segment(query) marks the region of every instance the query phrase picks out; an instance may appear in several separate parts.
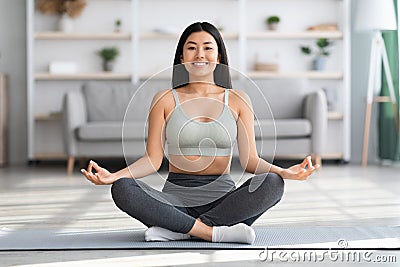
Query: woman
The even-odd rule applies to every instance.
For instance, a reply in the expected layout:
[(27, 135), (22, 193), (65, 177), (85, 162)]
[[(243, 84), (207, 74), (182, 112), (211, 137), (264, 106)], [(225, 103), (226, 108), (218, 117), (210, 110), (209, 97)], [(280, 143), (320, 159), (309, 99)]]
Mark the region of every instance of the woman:
[[(250, 225), (265, 212), (279, 202), (283, 194), (284, 184), (283, 179), (305, 180), (321, 166), (312, 164), (310, 157), (306, 157), (301, 163), (286, 169), (270, 164), (257, 155), (254, 133), (254, 116), (249, 97), (243, 92), (231, 89), (231, 81), (229, 73), (227, 54), (221, 35), (214, 26), (206, 22), (197, 22), (187, 27), (180, 37), (175, 54), (173, 76), (173, 89), (161, 91), (154, 96), (149, 115), (148, 137), (145, 155), (129, 166), (112, 174), (92, 161), (86, 170), (81, 170), (88, 180), (96, 184), (112, 184), (112, 194), (114, 202), (120, 209), (149, 227), (145, 234), (146, 241), (159, 241), (187, 239), (192, 236), (214, 242), (227, 242), (252, 243), (256, 236)], [(137, 179), (158, 171), (163, 159), (165, 141), (168, 145), (169, 175), (161, 193)], [(237, 188), (229, 174), (232, 155), (232, 146), (237, 141), (240, 163), (244, 170), (256, 175)]]

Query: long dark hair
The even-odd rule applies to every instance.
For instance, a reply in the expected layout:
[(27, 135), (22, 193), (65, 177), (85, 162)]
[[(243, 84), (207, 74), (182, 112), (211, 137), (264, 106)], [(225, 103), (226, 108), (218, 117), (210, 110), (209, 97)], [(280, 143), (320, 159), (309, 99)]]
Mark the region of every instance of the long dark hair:
[(232, 88), (232, 83), (230, 74), (229, 69), (228, 59), (226, 49), (223, 39), (218, 29), (213, 25), (207, 22), (195, 22), (187, 27), (182, 33), (178, 42), (176, 50), (173, 64), (172, 83), (172, 87), (175, 88), (183, 87), (189, 83), (189, 75), (185, 67), (181, 62), (181, 58), (183, 54), (183, 47), (189, 35), (195, 32), (205, 31), (206, 32), (213, 36), (217, 44), (219, 57), (219, 63), (216, 67), (214, 71), (214, 80), (215, 84), (224, 88)]

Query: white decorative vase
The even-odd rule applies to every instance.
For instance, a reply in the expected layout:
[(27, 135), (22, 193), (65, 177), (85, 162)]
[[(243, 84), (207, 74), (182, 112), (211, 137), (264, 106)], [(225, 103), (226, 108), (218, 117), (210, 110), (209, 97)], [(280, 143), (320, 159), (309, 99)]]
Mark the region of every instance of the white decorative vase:
[(312, 62), (312, 69), (318, 71), (320, 71), (325, 70), (326, 60), (327, 60), (326, 57), (316, 57)]
[(267, 25), (267, 29), (271, 31), (275, 31), (278, 30), (279, 23), (273, 22), (275, 23), (268, 23)]
[(64, 14), (60, 17), (59, 24), (59, 30), (62, 32), (68, 33), (73, 32), (74, 28), (74, 21), (71, 17), (66, 14)]

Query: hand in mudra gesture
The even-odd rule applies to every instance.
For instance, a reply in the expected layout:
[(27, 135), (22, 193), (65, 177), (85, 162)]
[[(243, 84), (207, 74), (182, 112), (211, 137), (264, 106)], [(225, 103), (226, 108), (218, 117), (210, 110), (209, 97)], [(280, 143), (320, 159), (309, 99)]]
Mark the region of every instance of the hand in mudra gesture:
[(319, 163), (313, 166), (310, 155), (304, 159), (302, 163), (294, 165), (286, 169), (283, 169), (282, 174), (282, 178), (288, 179), (299, 180), (305, 180), (315, 171), (320, 168), (320, 167)]
[[(88, 180), (97, 185), (105, 185), (112, 184), (116, 179), (111, 172), (104, 168), (99, 166), (98, 164), (91, 160), (89, 163), (87, 170), (83, 169), (81, 169), (81, 171), (85, 176)], [(95, 172), (92, 172), (94, 168)]]

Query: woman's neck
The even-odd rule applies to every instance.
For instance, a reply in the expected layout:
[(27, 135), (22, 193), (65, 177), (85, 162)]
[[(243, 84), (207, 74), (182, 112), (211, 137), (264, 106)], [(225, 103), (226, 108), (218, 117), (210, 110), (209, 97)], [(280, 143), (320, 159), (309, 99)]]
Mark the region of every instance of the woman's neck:
[(186, 85), (185, 88), (188, 93), (193, 93), (199, 95), (210, 94), (215, 93), (219, 93), (221, 89), (221, 88), (217, 86), (213, 83), (203, 82), (194, 82)]
[(205, 86), (209, 85), (213, 85), (215, 84), (214, 77), (213, 73), (208, 74), (203, 76), (199, 76), (193, 75), (189, 73), (189, 85), (192, 84), (201, 85), (205, 85)]

